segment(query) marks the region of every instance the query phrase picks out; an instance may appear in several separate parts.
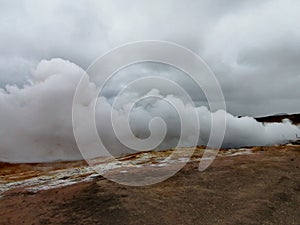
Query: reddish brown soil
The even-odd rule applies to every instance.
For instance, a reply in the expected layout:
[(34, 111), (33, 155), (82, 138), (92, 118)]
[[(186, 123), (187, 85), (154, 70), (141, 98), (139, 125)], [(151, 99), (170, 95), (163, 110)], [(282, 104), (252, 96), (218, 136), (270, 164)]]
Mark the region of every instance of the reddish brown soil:
[(130, 187), (117, 184), (100, 177), (92, 182), (81, 183), (66, 187), (39, 192), (35, 194), (20, 190), (15, 190), (0, 199), (0, 225), (39, 224), (131, 224), (137, 225), (144, 224), (185, 224), (246, 224), (285, 225), (300, 224), (300, 147), (264, 148), (256, 148), (257, 154), (228, 157), (218, 157), (206, 171), (202, 172), (197, 171), (198, 162), (190, 163), (173, 177), (161, 183), (145, 187)]
[(34, 163), (20, 164), (16, 164), (6, 163), (0, 162), (0, 177), (5, 180), (8, 181), (16, 181), (23, 180), (42, 175), (49, 173), (51, 171), (59, 170), (68, 168), (73, 167), (78, 167), (87, 165), (88, 164), (84, 161), (68, 161), (70, 162), (66, 162), (44, 163)]

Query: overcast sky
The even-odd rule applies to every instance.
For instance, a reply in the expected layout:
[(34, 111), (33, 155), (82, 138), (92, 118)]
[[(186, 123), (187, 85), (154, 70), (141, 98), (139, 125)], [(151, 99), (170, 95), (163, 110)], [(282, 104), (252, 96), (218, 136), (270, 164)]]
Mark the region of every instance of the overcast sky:
[[(228, 111), (236, 115), (249, 115), (253, 116), (280, 113), (300, 112), (300, 12), (300, 0), (191, 0), (187, 1), (167, 0), (148, 1), (134, 0), (119, 1), (115, 0), (105, 1), (98, 0), (70, 1), (66, 0), (36, 1), (0, 0), (0, 86), (3, 87), (7, 84), (16, 84), (21, 85), (31, 78), (31, 72), (42, 59), (61, 58), (73, 62), (84, 69), (97, 57), (103, 54), (112, 48), (129, 42), (152, 39), (170, 41), (180, 44), (198, 53), (208, 64), (216, 75), (223, 89)], [(170, 71), (168, 76), (179, 82), (185, 82), (183, 76), (168, 68), (161, 71)], [(109, 89), (117, 88), (121, 84), (115, 83)], [(138, 74), (138, 70), (129, 70), (133, 73)], [(197, 100), (197, 93), (193, 98)], [(153, 66), (147, 68), (151, 70)]]

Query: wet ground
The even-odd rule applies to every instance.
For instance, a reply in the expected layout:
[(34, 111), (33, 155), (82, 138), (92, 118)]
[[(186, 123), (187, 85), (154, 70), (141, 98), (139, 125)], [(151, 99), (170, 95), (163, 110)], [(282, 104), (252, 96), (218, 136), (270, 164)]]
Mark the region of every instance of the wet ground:
[[(222, 151), (210, 167), (202, 173), (198, 171), (199, 160), (202, 150), (198, 150), (190, 162), (176, 175), (160, 183), (143, 187), (133, 187), (121, 185), (108, 180), (97, 174), (83, 162), (58, 163), (54, 164), (14, 165), (2, 164), (0, 171), (0, 187), (2, 191), (0, 201), (0, 225), (36, 224), (275, 224), (300, 224), (300, 146), (287, 145), (274, 147), (259, 147), (248, 149)], [(170, 168), (180, 160), (184, 162), (183, 157), (171, 160), (163, 164), (158, 159), (169, 152), (163, 153), (144, 153), (131, 156), (123, 159), (126, 166), (113, 164), (103, 169), (103, 173), (115, 175), (125, 174), (137, 164), (139, 168), (139, 174), (148, 165)]]

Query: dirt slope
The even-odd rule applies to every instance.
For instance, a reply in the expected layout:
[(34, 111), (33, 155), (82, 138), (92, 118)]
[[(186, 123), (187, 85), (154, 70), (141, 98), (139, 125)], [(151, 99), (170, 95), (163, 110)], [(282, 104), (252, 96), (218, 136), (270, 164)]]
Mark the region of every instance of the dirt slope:
[(209, 169), (202, 173), (197, 170), (198, 162), (191, 162), (182, 170), (173, 177), (161, 183), (146, 187), (130, 187), (117, 184), (100, 177), (90, 182), (83, 182), (69, 186), (34, 193), (19, 189), (11, 191), (0, 199), (0, 225), (34, 224), (128, 224), (152, 224), (242, 224), (272, 224), (277, 225), (300, 224), (300, 147), (296, 146), (255, 148), (256, 154), (242, 155), (231, 157), (218, 157)]

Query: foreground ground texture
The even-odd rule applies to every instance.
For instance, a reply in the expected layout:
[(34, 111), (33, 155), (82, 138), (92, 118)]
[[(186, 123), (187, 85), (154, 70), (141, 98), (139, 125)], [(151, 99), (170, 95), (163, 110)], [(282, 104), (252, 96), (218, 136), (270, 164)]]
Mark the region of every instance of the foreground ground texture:
[[(0, 225), (36, 224), (138, 224), (225, 224), (271, 224), (282, 225), (300, 224), (300, 146), (285, 146), (251, 148), (251, 154), (232, 154), (225, 157), (221, 154), (205, 172), (199, 172), (197, 156), (178, 173), (164, 182), (144, 187), (130, 187), (114, 183), (100, 176), (95, 175), (92, 171), (83, 169), (85, 166), (83, 162), (77, 162), (53, 165), (11, 165), (3, 164), (0, 173), (2, 185), (2, 192), (0, 200)], [(57, 179), (54, 184), (47, 175), (49, 171), (54, 169), (64, 176), (54, 175)], [(76, 168), (77, 174), (65, 171), (70, 167)], [(110, 172), (119, 172), (125, 168), (118, 168)], [(26, 184), (19, 181), (27, 179)], [(39, 176), (38, 181), (32, 180)]]

